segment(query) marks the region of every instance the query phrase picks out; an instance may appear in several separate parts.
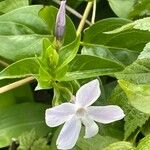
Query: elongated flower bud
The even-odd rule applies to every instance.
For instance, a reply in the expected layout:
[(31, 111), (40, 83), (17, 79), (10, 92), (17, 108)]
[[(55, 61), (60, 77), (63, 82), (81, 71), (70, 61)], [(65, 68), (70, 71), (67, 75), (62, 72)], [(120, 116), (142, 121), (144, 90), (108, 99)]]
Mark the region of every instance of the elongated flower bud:
[(57, 40), (61, 40), (63, 37), (65, 29), (66, 21), (65, 12), (66, 14), (65, 6), (66, 8), (66, 0), (62, 0), (60, 6), (59, 10), (57, 14), (56, 22), (55, 29), (55, 35)]

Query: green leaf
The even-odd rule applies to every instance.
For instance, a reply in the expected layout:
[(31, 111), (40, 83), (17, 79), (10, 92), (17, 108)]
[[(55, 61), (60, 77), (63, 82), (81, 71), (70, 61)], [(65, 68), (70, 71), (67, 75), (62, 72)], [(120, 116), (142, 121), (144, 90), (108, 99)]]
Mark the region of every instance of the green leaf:
[(117, 142), (109, 145), (109, 146), (104, 149), (105, 150), (133, 150), (133, 145), (130, 143), (129, 142), (121, 141), (122, 142)]
[(109, 99), (110, 104), (117, 105), (119, 106), (124, 110), (125, 114), (125, 122), (124, 131), (125, 129), (124, 138), (126, 139), (138, 128), (142, 127), (149, 118), (149, 115), (145, 114), (131, 106), (128, 102), (128, 100), (125, 93), (124, 92), (118, 85), (113, 92), (110, 98)]
[(129, 19), (130, 17), (132, 19), (133, 17), (133, 19), (141, 17), (139, 18), (142, 18), (148, 16), (150, 16), (150, 0), (136, 0), (136, 2), (132, 10), (129, 15)]
[[(36, 5), (32, 6), (29, 6), (20, 8), (0, 16), (0, 46), (1, 44), (0, 51), (0, 56), (3, 58), (13, 61), (19, 60), (24, 58), (37, 56), (41, 54), (43, 47), (43, 38), (49, 38), (52, 42), (53, 38), (53, 34), (54, 26), (50, 28), (49, 22), (54, 25), (55, 23), (55, 18), (57, 11), (57, 9), (51, 6), (42, 8), (44, 7), (40, 5)], [(67, 23), (66, 30), (67, 32), (65, 38), (66, 36), (65, 43), (63, 44), (68, 44), (72, 42), (75, 39), (76, 35), (75, 29), (73, 24), (69, 18), (67, 16)], [(45, 15), (48, 16), (48, 21), (45, 21)], [(41, 15), (42, 11), (45, 14), (39, 16), (39, 10)], [(70, 34), (72, 35), (70, 38)], [(10, 43), (12, 44), (7, 44)]]
[(12, 138), (16, 138), (22, 134), (24, 132), (29, 131), (33, 128), (36, 132), (38, 136), (44, 136), (49, 132), (49, 128), (46, 125), (44, 120), (45, 110), (47, 107), (46, 105), (34, 103), (26, 103), (22, 104), (19, 104), (12, 106), (8, 108), (2, 109), (0, 112), (0, 121), (4, 123), (0, 124), (0, 147), (3, 147), (8, 146)]
[(136, 61), (132, 64), (131, 65), (126, 67), (124, 71), (120, 72), (115, 74), (118, 79), (126, 80), (132, 82), (136, 84), (149, 84), (150, 82), (150, 59), (146, 58), (142, 59)]
[(145, 113), (150, 114), (150, 84), (142, 84), (136, 85), (129, 82), (123, 80), (119, 80), (119, 84), (126, 94), (128, 98), (128, 99), (132, 106), (141, 111)]
[(76, 55), (77, 54), (80, 43), (80, 36), (79, 36), (74, 40), (76, 41), (74, 41), (70, 44), (66, 46), (61, 48), (58, 53), (59, 55), (59, 57), (58, 70), (64, 67), (70, 62), (73, 60)]
[(23, 59), (16, 62), (10, 65), (0, 72), (0, 79), (15, 78), (19, 78), (26, 77), (31, 75), (35, 75), (38, 74), (39, 68), (39, 66), (35, 58), (25, 58), (27, 59)]
[(0, 11), (4, 13), (11, 11), (11, 10), (19, 8), (25, 6), (29, 5), (29, 0), (12, 0), (14, 1), (10, 0), (5, 0), (1, 2), (0, 3)]
[(143, 138), (135, 149), (136, 150), (149, 150), (150, 148), (150, 135), (148, 135), (144, 138)]
[(36, 140), (33, 144), (31, 148), (31, 150), (39, 150), (37, 149), (42, 150), (50, 150), (50, 146), (47, 145), (47, 143), (46, 139), (42, 138), (41, 138), (37, 140)]
[[(23, 86), (22, 86), (6, 92), (1, 94), (0, 95), (0, 109), (8, 107), (17, 103), (29, 102), (33, 102), (33, 94), (29, 85), (28, 84)], [(1, 80), (0, 83), (0, 87), (4, 86), (13, 82), (15, 82), (15, 80)]]
[[(13, 105), (16, 103), (16, 100), (13, 93), (11, 92), (13, 91), (10, 91), (0, 94), (0, 109), (3, 108)], [(8, 84), (8, 81), (2, 80), (0, 82), (0, 87), (4, 86), (4, 85)]]
[[(84, 39), (83, 39), (85, 43), (89, 43), (101, 45), (118, 49), (120, 48), (120, 50), (123, 49), (127, 49), (125, 50), (130, 51), (138, 53), (142, 51), (145, 46), (145, 44), (149, 42), (150, 40), (150, 32), (148, 32), (140, 30), (134, 30), (124, 31), (120, 33), (112, 34), (105, 34), (106, 31), (110, 31), (122, 26), (130, 22), (129, 20), (113, 18), (109, 19), (105, 19), (98, 22), (91, 26), (86, 30), (85, 31)], [(134, 61), (133, 59), (132, 61)]]
[(143, 50), (138, 57), (138, 59), (149, 58), (150, 58), (150, 42), (148, 43), (147, 43)]
[(29, 132), (25, 132), (22, 134), (20, 134), (22, 135), (18, 137), (19, 143), (19, 148), (18, 146), (17, 150), (26, 150), (31, 149), (31, 148), (33, 144), (38, 138), (36, 133), (34, 129)]
[(124, 138), (124, 126), (123, 121), (119, 121), (109, 124), (105, 125), (107, 124), (100, 124), (99, 127), (99, 131), (100, 129), (99, 133), (103, 136), (107, 136), (118, 139), (119, 140), (123, 140)]
[(122, 0), (124, 1), (120, 0), (108, 0), (110, 6), (117, 16), (121, 17), (122, 18), (128, 18), (129, 13), (132, 11), (134, 3), (135, 3), (135, 0)]
[[(40, 54), (42, 49), (42, 40), (45, 36), (50, 38), (48, 27), (45, 23), (38, 15), (39, 10), (43, 7), (41, 6), (26, 6), (28, 7), (23, 7), (19, 9), (14, 10), (10, 12), (0, 16), (0, 46), (1, 44), (0, 51), (0, 56), (6, 59), (8, 59), (13, 61), (21, 59), (27, 57), (32, 57), (36, 54)], [(12, 44), (7, 44), (10, 43)]]
[[(54, 7), (52, 6), (48, 7), (50, 6), (45, 6), (44, 8), (40, 10), (39, 15), (39, 16), (45, 20), (46, 24), (48, 24), (48, 28), (51, 34), (52, 35), (53, 35), (55, 27), (55, 22), (57, 13), (57, 9)], [(66, 19), (66, 26), (64, 38), (64, 43), (62, 44), (66, 45), (74, 41), (76, 37), (76, 30), (73, 23), (72, 22), (69, 18), (68, 16)]]
[(145, 136), (149, 134), (150, 134), (150, 118), (144, 125), (142, 128), (141, 132), (142, 130), (142, 132)]
[(135, 29), (144, 30), (150, 31), (150, 17), (145, 18), (141, 19), (135, 21), (131, 23), (129, 23), (125, 25), (123, 25), (123, 26), (112, 31), (104, 32), (107, 34), (114, 34), (124, 31), (131, 29)]
[(135, 60), (136, 60), (137, 57), (139, 53), (138, 53), (134, 51), (129, 50), (125, 48), (110, 47), (108, 46), (101, 45), (97, 45), (85, 43), (83, 43), (84, 46), (81, 52), (82, 54), (95, 56), (104, 58), (109, 59), (116, 62), (117, 64), (118, 62), (121, 66), (121, 63), (125, 65), (129, 65), (130, 64)]
[(70, 80), (81, 79), (93, 77), (105, 75), (113, 75), (113, 73), (118, 72), (123, 70), (123, 66), (119, 64), (112, 61), (108, 60), (107, 59), (94, 56), (82, 55), (77, 55), (69, 65), (69, 67), (68, 71), (65, 76), (60, 80), (66, 81)]
[(37, 133), (36, 134), (35, 130), (31, 130), (30, 132), (25, 132), (18, 138), (19, 140), (19, 148), (18, 146), (17, 150), (30, 150), (28, 149), (34, 150), (38, 150), (36, 149), (43, 150), (49, 150), (50, 148), (51, 147), (47, 145), (47, 140), (44, 138), (39, 137)]
[(115, 29), (124, 25), (131, 22), (130, 20), (117, 18), (107, 18), (109, 19), (104, 19), (95, 23), (95, 24), (91, 26), (85, 30), (85, 33), (83, 41), (89, 43), (104, 45), (107, 45), (105, 44), (109, 42), (108, 41), (113, 37), (111, 34), (111, 36), (107, 34), (102, 33), (108, 31)]

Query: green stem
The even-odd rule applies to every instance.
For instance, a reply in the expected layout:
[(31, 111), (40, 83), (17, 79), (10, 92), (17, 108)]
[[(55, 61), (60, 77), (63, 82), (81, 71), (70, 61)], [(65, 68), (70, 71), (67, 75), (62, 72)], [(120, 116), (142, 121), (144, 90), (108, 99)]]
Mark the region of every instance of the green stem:
[(93, 4), (93, 2), (88, 2), (88, 3), (85, 10), (82, 18), (78, 27), (77, 32), (77, 36), (81, 33), (85, 24), (87, 18), (89, 14)]

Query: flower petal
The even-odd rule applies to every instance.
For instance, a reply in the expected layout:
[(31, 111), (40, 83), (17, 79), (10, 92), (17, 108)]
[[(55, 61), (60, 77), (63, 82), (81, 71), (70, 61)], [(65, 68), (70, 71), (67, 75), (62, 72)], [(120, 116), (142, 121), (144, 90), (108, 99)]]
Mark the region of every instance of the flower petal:
[(82, 118), (82, 121), (85, 127), (85, 134), (84, 138), (90, 138), (96, 135), (97, 134), (99, 129), (97, 124), (89, 117), (84, 117), (86, 118)]
[(88, 113), (91, 117), (94, 120), (101, 123), (105, 124), (113, 122), (119, 120), (123, 119), (125, 115), (123, 111), (119, 106), (114, 105), (110, 105), (108, 106), (91, 106), (87, 108)]
[(95, 102), (98, 98), (100, 96), (101, 90), (100, 92), (99, 82), (96, 78), (95, 80), (91, 81), (88, 83), (83, 85), (77, 92), (76, 97), (76, 102), (74, 102), (78, 105), (83, 107), (84, 106), (89, 106)]
[(81, 127), (81, 121), (77, 118), (74, 116), (65, 123), (60, 133), (56, 142), (57, 148), (63, 150), (70, 149), (74, 147), (78, 139), (80, 133)]
[(65, 122), (68, 118), (75, 113), (75, 105), (70, 103), (64, 103), (60, 105), (46, 110), (45, 116), (46, 124), (50, 127), (55, 127)]

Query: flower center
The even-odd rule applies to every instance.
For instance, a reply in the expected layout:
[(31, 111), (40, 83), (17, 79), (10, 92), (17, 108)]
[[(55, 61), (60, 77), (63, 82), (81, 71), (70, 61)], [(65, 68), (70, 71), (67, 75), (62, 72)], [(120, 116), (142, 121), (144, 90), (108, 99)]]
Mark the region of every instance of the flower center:
[(85, 116), (86, 114), (86, 110), (83, 108), (78, 108), (76, 112), (77, 117), (81, 118)]

